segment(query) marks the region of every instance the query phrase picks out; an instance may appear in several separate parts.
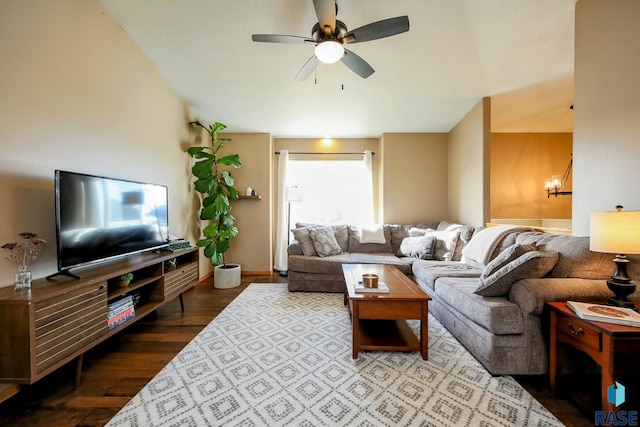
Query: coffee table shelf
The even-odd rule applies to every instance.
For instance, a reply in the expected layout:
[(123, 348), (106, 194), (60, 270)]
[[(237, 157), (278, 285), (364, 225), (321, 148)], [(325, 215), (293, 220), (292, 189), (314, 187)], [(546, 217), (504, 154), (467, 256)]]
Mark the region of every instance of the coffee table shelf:
[[(360, 350), (387, 351), (420, 351), (422, 358), (428, 360), (428, 302), (431, 298), (416, 284), (394, 266), (390, 265), (364, 264), (344, 264), (342, 268), (346, 284), (344, 296), (344, 301), (349, 307), (352, 320), (352, 329), (353, 359), (357, 358)], [(389, 293), (355, 293), (355, 285), (364, 273), (377, 274), (380, 280), (386, 283), (389, 288)], [(420, 319), (420, 338), (416, 337), (406, 321), (408, 319)]]

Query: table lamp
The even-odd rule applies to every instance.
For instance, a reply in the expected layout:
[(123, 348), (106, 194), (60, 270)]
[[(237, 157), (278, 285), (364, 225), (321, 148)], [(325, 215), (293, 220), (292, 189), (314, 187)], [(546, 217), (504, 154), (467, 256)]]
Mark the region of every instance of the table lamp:
[(616, 206), (616, 212), (595, 212), (591, 214), (590, 231), (590, 251), (617, 254), (613, 260), (616, 266), (614, 274), (607, 282), (607, 286), (615, 295), (607, 300), (608, 305), (635, 309), (634, 303), (628, 300), (627, 296), (635, 291), (636, 285), (632, 283), (627, 273), (627, 266), (629, 262), (626, 254), (640, 254), (640, 211), (623, 211), (623, 206)]

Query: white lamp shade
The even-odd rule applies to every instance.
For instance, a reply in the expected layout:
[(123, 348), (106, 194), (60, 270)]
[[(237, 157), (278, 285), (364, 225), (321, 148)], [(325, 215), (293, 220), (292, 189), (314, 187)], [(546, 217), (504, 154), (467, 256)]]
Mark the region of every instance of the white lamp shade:
[(295, 186), (291, 186), (293, 187), (287, 187), (286, 189), (286, 193), (285, 197), (286, 201), (293, 202), (299, 202), (303, 200), (302, 192), (301, 189)]
[(315, 54), (318, 59), (319, 60), (324, 63), (331, 64), (336, 62), (340, 60), (344, 54), (344, 48), (342, 44), (336, 41), (330, 40), (319, 43), (315, 49)]
[(591, 251), (618, 254), (640, 254), (640, 211), (616, 211), (614, 212), (595, 212), (591, 214), (590, 229), (590, 247)]

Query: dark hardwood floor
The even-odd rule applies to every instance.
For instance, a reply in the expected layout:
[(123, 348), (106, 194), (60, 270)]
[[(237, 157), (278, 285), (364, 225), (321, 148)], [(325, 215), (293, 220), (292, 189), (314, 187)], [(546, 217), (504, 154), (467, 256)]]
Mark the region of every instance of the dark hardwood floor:
[[(286, 282), (286, 277), (271, 275), (243, 277), (241, 287), (222, 290), (213, 288), (212, 280), (205, 281), (184, 294), (185, 311), (181, 312), (178, 300), (173, 301), (96, 347), (85, 354), (81, 380), (79, 390), (73, 390), (74, 363), (67, 365), (32, 385), (24, 387), (19, 393), (0, 404), (0, 426), (27, 426), (31, 427), (72, 426), (102, 426), (124, 406), (139, 390), (244, 289), (251, 283), (273, 283)], [(567, 426), (592, 426), (592, 421), (566, 400), (554, 398), (551, 394), (546, 377), (523, 377), (517, 379), (532, 395), (553, 413)]]

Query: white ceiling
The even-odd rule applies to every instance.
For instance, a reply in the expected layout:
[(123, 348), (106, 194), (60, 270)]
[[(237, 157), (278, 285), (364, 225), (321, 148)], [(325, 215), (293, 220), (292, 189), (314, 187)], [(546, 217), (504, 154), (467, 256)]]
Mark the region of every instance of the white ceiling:
[(315, 75), (303, 82), (294, 81), (295, 74), (313, 54), (313, 45), (254, 43), (250, 38), (253, 33), (310, 36), (312, 27), (317, 21), (311, 0), (161, 0), (145, 1), (123, 0), (99, 0), (106, 10), (150, 59), (164, 77), (203, 122), (221, 121), (233, 132), (266, 132), (278, 137), (378, 137), (385, 132), (448, 132), (483, 97), (492, 97), (492, 132), (572, 132), (573, 121), (570, 106), (573, 102), (574, 0), (338, 0), (338, 18), (350, 29), (394, 16), (409, 15), (410, 32), (383, 39), (350, 45), (349, 49), (365, 59), (377, 71), (367, 79), (360, 78), (341, 63), (319, 66)]

